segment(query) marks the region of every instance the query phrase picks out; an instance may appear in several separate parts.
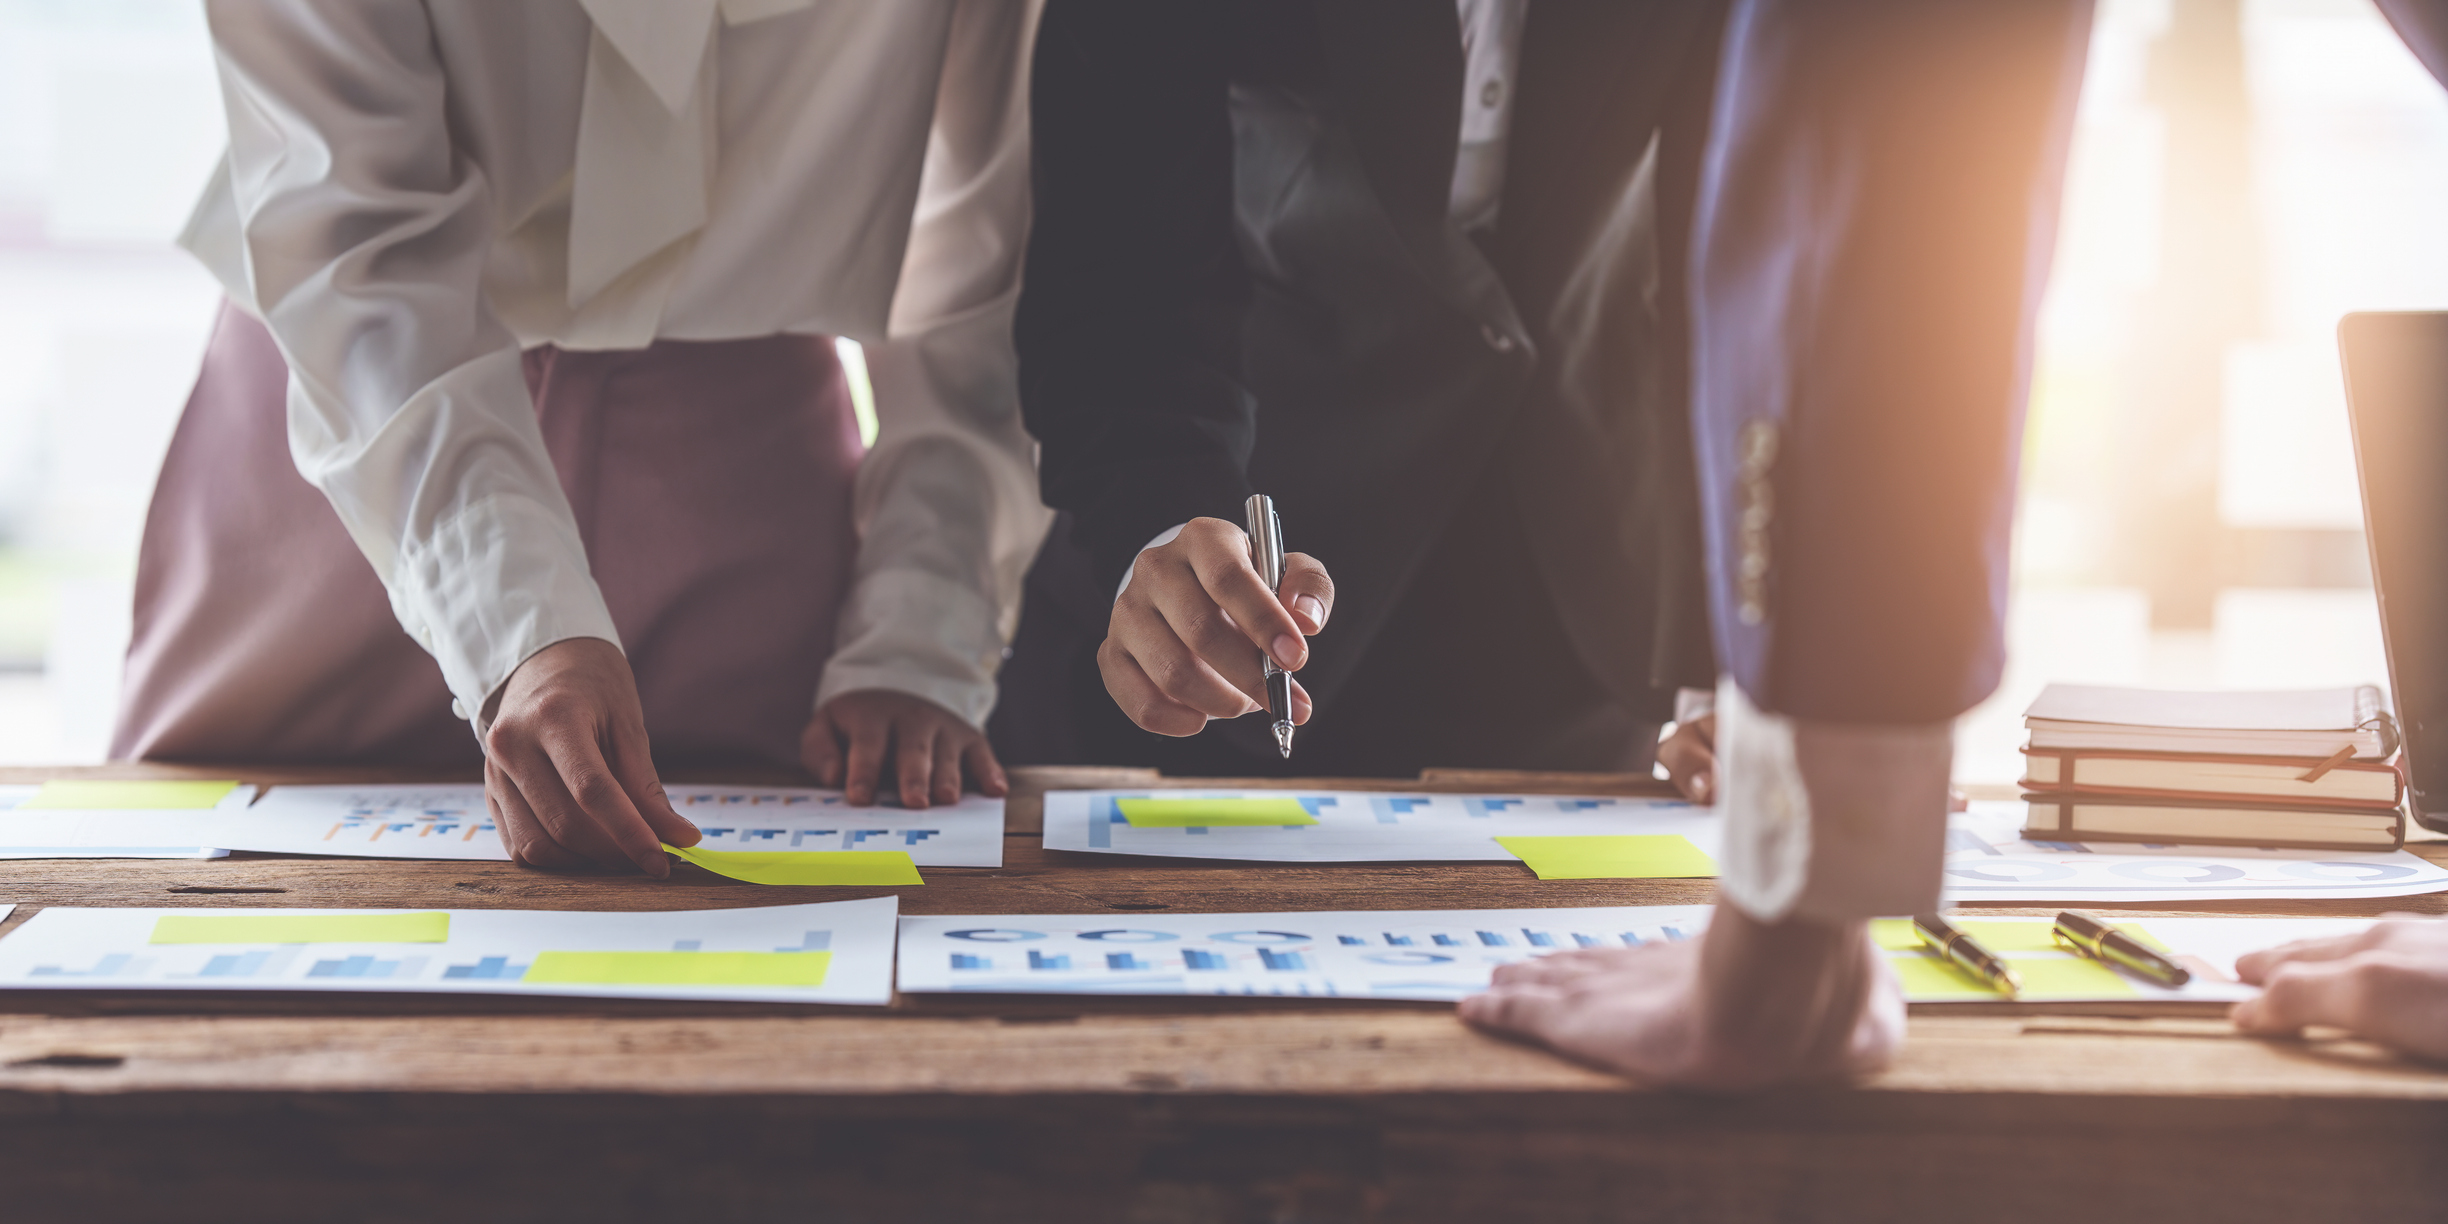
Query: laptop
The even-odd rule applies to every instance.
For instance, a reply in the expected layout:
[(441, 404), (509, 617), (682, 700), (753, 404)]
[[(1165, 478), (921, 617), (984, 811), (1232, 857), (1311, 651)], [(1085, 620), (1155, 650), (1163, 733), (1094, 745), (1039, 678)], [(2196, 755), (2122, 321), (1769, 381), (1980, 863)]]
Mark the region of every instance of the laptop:
[(2425, 828), (2448, 833), (2448, 312), (2371, 312), (2347, 314), (2339, 325), (2339, 339), (2370, 552), (2413, 815)]

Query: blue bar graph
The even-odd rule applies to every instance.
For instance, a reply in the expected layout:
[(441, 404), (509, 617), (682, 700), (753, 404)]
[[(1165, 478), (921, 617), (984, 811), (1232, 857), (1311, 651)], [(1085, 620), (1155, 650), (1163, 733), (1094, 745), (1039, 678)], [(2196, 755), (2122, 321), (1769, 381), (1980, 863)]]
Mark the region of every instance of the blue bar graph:
[(1467, 946), (1464, 941), (1447, 934), (1438, 933), (1431, 936), (1435, 945), (1452, 947), (1457, 946)]
[(1554, 939), (1547, 933), (1524, 928), (1522, 933), (1530, 945), (1534, 947), (1552, 947), (1556, 946)]
[(380, 960), (370, 955), (359, 955), (333, 960), (321, 960), (314, 963), (306, 974), (310, 978), (365, 978), (386, 979), (396, 976), (403, 962), (399, 960)]
[(927, 838), (939, 835), (941, 830), (933, 829), (916, 829), (912, 830), (904, 830), (902, 834), (904, 838), (906, 846), (915, 846)]
[(829, 930), (810, 930), (803, 933), (802, 944), (795, 946), (775, 947), (774, 952), (810, 952), (830, 950), (830, 934)]
[(983, 970), (992, 968), (991, 960), (985, 956), (963, 953), (950, 954), (951, 968), (955, 970)]
[(482, 958), (473, 964), (453, 965), (446, 967), (442, 976), (446, 979), (491, 980), (517, 980), (523, 977), (527, 965), (510, 965), (507, 956), (492, 956)]
[(767, 828), (765, 829), (746, 829), (741, 832), (741, 841), (756, 839), (772, 841), (791, 831), (781, 828)]
[(1280, 971), (1287, 970), (1296, 971), (1308, 968), (1307, 962), (1299, 952), (1278, 952), (1271, 949), (1261, 948), (1259, 953), (1263, 966), (1270, 971)]
[(1131, 952), (1106, 954), (1106, 962), (1109, 970), (1128, 971), (1146, 970), (1152, 968), (1149, 963), (1139, 959)]
[(1509, 940), (1504, 936), (1498, 933), (1483, 930), (1475, 932), (1477, 938), (1482, 946), (1497, 947), (1511, 946)]
[(1221, 971), (1229, 968), (1229, 961), (1226, 956), (1218, 953), (1196, 949), (1185, 949), (1183, 954), (1186, 966), (1189, 970)]
[(1519, 798), (1476, 798), (1464, 800), (1465, 810), (1471, 817), (1487, 817), (1523, 805), (1525, 801)]
[(1619, 938), (1625, 946), (1632, 947), (1642, 946), (1646, 942), (1637, 935), (1630, 932), (1625, 932), (1620, 934)]
[(260, 970), (272, 953), (260, 950), (243, 954), (225, 954), (212, 956), (198, 975), (205, 977), (240, 977), (251, 976)]
[(793, 833), (791, 844), (793, 848), (798, 848), (806, 838), (828, 838), (838, 836), (840, 831), (836, 829), (808, 829)]
[(1049, 955), (1033, 950), (1028, 953), (1029, 967), (1033, 970), (1068, 970), (1072, 967), (1068, 954)]
[(1384, 933), (1383, 937), (1386, 944), (1390, 946), (1412, 946), (1414, 942), (1413, 938), (1407, 935), (1399, 936), (1392, 933)]
[(55, 965), (33, 967), (29, 972), (29, 977), (82, 976), (92, 976), (99, 977), (116, 975), (129, 966), (133, 954), (113, 953), (101, 957), (91, 969), (79, 971), (65, 969)]
[(1596, 947), (1601, 946), (1602, 942), (1599, 938), (1583, 934), (1575, 933), (1573, 937), (1577, 945), (1584, 948)]
[(1367, 946), (1367, 942), (1364, 938), (1350, 935), (1337, 935), (1338, 943), (1343, 946)]
[(1687, 938), (1681, 929), (1670, 925), (1660, 928), (1666, 939), (1670, 941), (1681, 941)]

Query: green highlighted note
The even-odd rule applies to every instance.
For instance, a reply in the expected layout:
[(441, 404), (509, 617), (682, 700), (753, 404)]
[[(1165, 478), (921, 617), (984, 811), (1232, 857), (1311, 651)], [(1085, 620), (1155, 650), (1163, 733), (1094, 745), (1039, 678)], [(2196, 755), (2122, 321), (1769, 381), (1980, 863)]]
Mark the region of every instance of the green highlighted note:
[(1306, 826), (1320, 823), (1295, 798), (1124, 798), (1115, 802), (1130, 826), (1144, 828), (1226, 827), (1231, 826)]
[[(663, 850), (720, 875), (764, 885), (824, 885), (849, 886), (921, 885), (925, 882), (907, 851), (721, 851), (665, 846)], [(531, 972), (526, 980), (536, 980)]]
[[(2058, 999), (2092, 999), (2131, 997), (2138, 993), (2132, 983), (2100, 962), (2072, 956), (2005, 957), (2024, 985), (2018, 1001), (2028, 1002)], [(1891, 955), (1888, 962), (1897, 972), (1909, 1000), (1917, 1002), (1972, 1000), (2002, 1000), (2002, 996), (1963, 970), (1930, 954)]]
[(166, 915), (157, 920), (149, 942), (153, 944), (444, 943), (449, 938), (449, 915), (444, 912), (395, 911), (370, 913), (221, 914), (203, 913)]
[(240, 785), (233, 780), (183, 781), (54, 780), (43, 783), (34, 796), (18, 806), (17, 810), (100, 810), (211, 809)]
[(606, 985), (767, 986), (816, 987), (825, 982), (831, 952), (715, 952), (659, 951), (631, 952), (547, 951), (536, 954), (521, 982)]
[(1540, 879), (1670, 878), (1714, 877), (1718, 874), (1716, 862), (1681, 835), (1505, 836), (1493, 840), (1525, 862)]

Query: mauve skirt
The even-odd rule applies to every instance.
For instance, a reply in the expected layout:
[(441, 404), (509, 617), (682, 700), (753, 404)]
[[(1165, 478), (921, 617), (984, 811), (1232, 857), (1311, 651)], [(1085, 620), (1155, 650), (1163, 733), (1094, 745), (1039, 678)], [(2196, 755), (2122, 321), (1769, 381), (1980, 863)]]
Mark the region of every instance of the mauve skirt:
[[(656, 758), (665, 763), (794, 763), (856, 555), (850, 491), (863, 446), (833, 344), (825, 337), (786, 335), (727, 342), (659, 342), (642, 351), (529, 350), (523, 359), (539, 422), (636, 680)], [(260, 321), (225, 305), (161, 472), (144, 531), (114, 758), (474, 766), (482, 756), (468, 724), (456, 718), (438, 666), (397, 624), (382, 586), (323, 496), (296, 473), (286, 441), (286, 364)]]

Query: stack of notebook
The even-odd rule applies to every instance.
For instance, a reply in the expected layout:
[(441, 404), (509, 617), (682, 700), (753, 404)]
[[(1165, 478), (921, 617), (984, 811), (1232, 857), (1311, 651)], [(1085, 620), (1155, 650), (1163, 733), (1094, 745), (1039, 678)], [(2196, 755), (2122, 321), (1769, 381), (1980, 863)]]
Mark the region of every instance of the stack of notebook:
[(2383, 851), (2403, 844), (2403, 777), (2390, 761), (2397, 749), (2397, 732), (2377, 687), (2267, 692), (2177, 692), (2058, 684), (2049, 686), (2026, 712), (2026, 838), (2066, 842), (2120, 841)]

